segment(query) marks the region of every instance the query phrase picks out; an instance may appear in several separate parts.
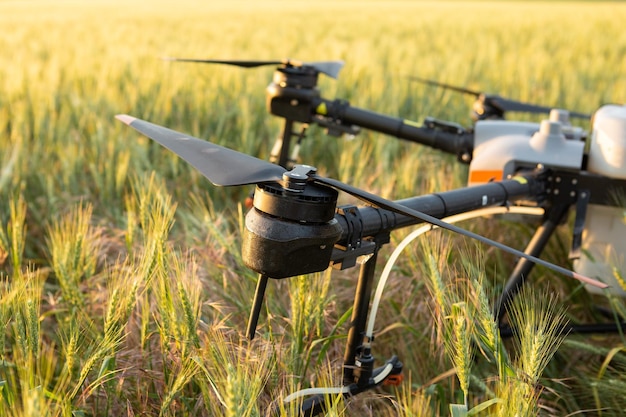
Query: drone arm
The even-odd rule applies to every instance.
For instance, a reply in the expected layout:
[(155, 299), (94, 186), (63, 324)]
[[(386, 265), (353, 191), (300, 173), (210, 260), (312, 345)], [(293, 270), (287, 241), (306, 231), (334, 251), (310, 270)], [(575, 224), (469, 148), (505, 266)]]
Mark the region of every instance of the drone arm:
[(412, 121), (390, 116), (351, 106), (348, 102), (341, 100), (332, 101), (321, 99), (314, 108), (317, 115), (334, 120), (344, 125), (354, 125), (414, 142), (457, 155), (463, 162), (470, 162), (473, 145), (473, 133), (465, 130), (461, 126), (443, 123), (432, 123), (432, 118), (423, 127)]
[[(538, 200), (544, 193), (545, 184), (542, 178), (535, 173), (527, 173), (507, 180), (491, 182), (483, 185), (462, 188), (450, 191), (420, 196), (397, 201), (397, 203), (437, 218), (441, 218), (489, 206), (503, 205), (513, 201), (525, 199)], [(419, 223), (413, 218), (402, 216), (387, 210), (374, 207), (363, 207), (358, 209), (360, 229), (358, 232), (362, 237), (375, 236), (384, 231), (389, 231)], [(338, 244), (342, 246), (352, 238), (348, 231), (355, 228), (347, 223), (346, 216), (338, 213), (335, 217), (341, 226), (343, 232)]]

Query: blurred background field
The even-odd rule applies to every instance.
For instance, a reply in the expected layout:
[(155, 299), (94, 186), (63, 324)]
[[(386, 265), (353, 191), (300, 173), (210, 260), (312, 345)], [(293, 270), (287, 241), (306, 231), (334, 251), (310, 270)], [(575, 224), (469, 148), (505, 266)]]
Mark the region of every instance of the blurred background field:
[[(64, 1), (0, 1), (0, 271), (2, 275), (0, 318), (5, 330), (0, 339), (1, 415), (80, 415), (263, 415), (269, 404), (302, 387), (338, 384), (342, 357), (346, 312), (351, 306), (356, 269), (271, 283), (256, 342), (248, 343), (243, 335), (257, 276), (242, 266), (239, 249), (246, 188), (217, 189), (178, 158), (114, 119), (115, 114), (125, 113), (266, 159), (282, 125), (265, 110), (265, 90), (274, 68), (249, 69), (167, 62), (162, 57), (254, 59), (344, 60), (346, 64), (336, 81), (322, 76), (319, 84), (323, 98), (344, 98), (355, 106), (420, 122), (427, 115), (469, 126), (470, 97), (410, 81), (411, 74), (534, 103), (591, 113), (604, 103), (623, 103), (626, 92), (626, 5), (620, 2), (356, 1)], [(446, 234), (431, 234), (424, 250), (441, 257), (438, 271), (428, 270), (424, 252), (416, 248), (401, 261), (386, 295), (375, 352), (379, 360), (398, 353), (412, 378), (402, 388), (371, 393), (332, 408), (337, 415), (445, 415), (463, 394), (452, 364), (440, 344), (433, 342), (438, 313), (425, 282), (438, 274), (468, 302), (468, 286), (452, 284), (476, 278), (492, 297), (506, 277), (514, 259)], [(301, 151), (302, 162), (317, 166), (321, 172), (393, 199), (464, 186), (467, 169), (453, 158), (421, 146), (365, 131), (351, 141), (326, 136), (321, 128), (312, 127)], [(561, 415), (619, 415), (626, 408), (623, 337), (571, 338), (565, 340), (533, 390), (541, 396), (530, 414)], [(588, 294), (561, 278), (539, 268), (533, 279), (538, 289), (553, 292), (571, 320), (593, 317)], [(506, 395), (496, 390), (498, 370), (477, 352), (470, 383), (470, 406)], [(532, 232), (530, 226), (497, 220), (480, 220), (466, 226), (521, 249)], [(569, 233), (565, 228), (546, 254), (547, 259), (565, 265)], [(509, 119), (540, 120), (538, 116), (510, 114)], [(483, 413), (496, 414), (497, 402)], [(398, 232), (390, 246), (406, 233)]]

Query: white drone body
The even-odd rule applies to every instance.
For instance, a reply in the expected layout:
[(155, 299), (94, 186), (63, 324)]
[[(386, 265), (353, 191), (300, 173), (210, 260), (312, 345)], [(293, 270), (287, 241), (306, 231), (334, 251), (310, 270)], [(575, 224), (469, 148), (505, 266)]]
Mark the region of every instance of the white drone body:
[[(570, 126), (566, 111), (556, 110), (550, 114), (550, 119), (538, 124), (534, 123), (484, 120), (476, 122), (475, 129), (473, 158), (469, 170), (469, 186), (496, 180), (501, 180), (513, 175), (521, 168), (531, 168), (540, 164), (554, 169), (579, 171), (583, 169), (583, 158), (585, 150), (585, 132), (580, 128)], [(626, 277), (626, 196), (616, 196), (611, 206), (588, 204), (582, 240), (582, 256), (573, 262), (575, 271), (584, 275), (597, 278), (609, 284), (611, 293), (626, 297), (626, 291), (615, 277)], [(587, 171), (615, 179), (626, 179), (626, 106), (607, 105), (600, 108), (594, 115), (588, 153)], [(599, 292), (596, 288), (588, 287), (588, 291)]]

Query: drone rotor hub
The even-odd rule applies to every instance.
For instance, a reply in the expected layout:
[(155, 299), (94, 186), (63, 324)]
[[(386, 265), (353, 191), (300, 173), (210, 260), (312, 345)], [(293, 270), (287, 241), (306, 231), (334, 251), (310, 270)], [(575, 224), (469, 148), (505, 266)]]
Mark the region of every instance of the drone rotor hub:
[(275, 72), (273, 78), (273, 82), (282, 87), (288, 87), (310, 89), (317, 87), (318, 76), (319, 72), (315, 68), (307, 66), (295, 66), (287, 65), (284, 67), (278, 68)]
[[(255, 209), (268, 215), (278, 218), (297, 222), (301, 224), (316, 224), (328, 222), (334, 218), (338, 193), (334, 189), (324, 186), (310, 183), (306, 183), (306, 179), (298, 178), (289, 178), (285, 186), (278, 183), (266, 183), (257, 185), (253, 203)], [(292, 174), (291, 170), (285, 176)]]

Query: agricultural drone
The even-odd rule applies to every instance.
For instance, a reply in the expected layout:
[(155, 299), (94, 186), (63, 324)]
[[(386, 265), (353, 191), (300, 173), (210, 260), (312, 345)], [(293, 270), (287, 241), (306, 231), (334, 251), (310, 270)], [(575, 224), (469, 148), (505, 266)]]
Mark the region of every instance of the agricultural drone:
[[(194, 61), (245, 66), (278, 65), (272, 82), (267, 88), (267, 105), (270, 113), (285, 119), (284, 129), (272, 152), (272, 163), (126, 115), (117, 118), (167, 148), (192, 165), (217, 186), (256, 184), (253, 206), (246, 216), (242, 255), (245, 265), (260, 274), (248, 326), (248, 337), (254, 337), (268, 278), (281, 279), (325, 270), (330, 266), (339, 269), (354, 267), (362, 259), (344, 357), (343, 386), (334, 390), (310, 389), (290, 395), (285, 401), (302, 400), (301, 415), (315, 415), (323, 410), (324, 394), (332, 393), (350, 396), (382, 384), (398, 382), (403, 365), (396, 356), (375, 369), (372, 348), (374, 321), (388, 271), (385, 267), (370, 308), (377, 254), (394, 230), (426, 222), (426, 229), (441, 227), (486, 243), (513, 254), (519, 259), (496, 305), (495, 315), (501, 323), (506, 309), (536, 263), (583, 282), (591, 292), (609, 291), (625, 295), (612, 275), (612, 267), (625, 271), (626, 242), (623, 238), (626, 228), (619, 198), (626, 195), (626, 106), (606, 105), (595, 113), (591, 138), (582, 129), (569, 125), (569, 112), (562, 110), (552, 110), (550, 119), (539, 123), (478, 120), (471, 130), (457, 124), (426, 118), (424, 125), (350, 106), (347, 101), (323, 99), (316, 88), (319, 73), (336, 77), (342, 62), (304, 63), (293, 61)], [(291, 153), (291, 139), (303, 140), (306, 126), (312, 123), (324, 126), (332, 134), (356, 134), (363, 128), (409, 140), (454, 154), (461, 161), (469, 164), (469, 186), (455, 190), (390, 201), (336, 180), (320, 176), (314, 167), (296, 164), (298, 142)], [(538, 212), (542, 213), (543, 221), (523, 252), (452, 225), (454, 221), (495, 212)], [(538, 258), (557, 226), (565, 221), (571, 208), (575, 213), (571, 255), (576, 273)], [(581, 332), (616, 331), (626, 327), (625, 323), (605, 323), (571, 326), (570, 331)], [(339, 190), (367, 202), (368, 206), (336, 205)], [(506, 324), (500, 324), (502, 335), (512, 332)], [(294, 133), (295, 122), (304, 126), (300, 133)]]

